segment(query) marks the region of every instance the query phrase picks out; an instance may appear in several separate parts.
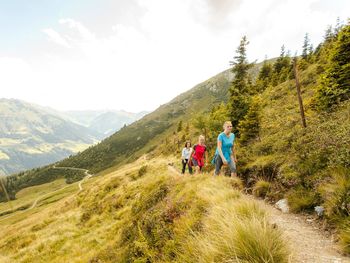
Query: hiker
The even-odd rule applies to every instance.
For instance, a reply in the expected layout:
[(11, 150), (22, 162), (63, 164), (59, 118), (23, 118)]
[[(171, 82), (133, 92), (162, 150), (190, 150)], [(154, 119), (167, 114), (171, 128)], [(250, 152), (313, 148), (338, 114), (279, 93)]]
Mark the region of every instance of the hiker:
[(203, 167), (207, 162), (207, 153), (205, 144), (205, 137), (202, 135), (200, 135), (198, 140), (198, 144), (197, 144), (193, 146), (193, 154), (191, 154), (190, 162), (191, 161), (192, 161), (194, 168), (195, 166), (196, 174), (200, 173), (201, 172)]
[(185, 143), (185, 147), (182, 150), (182, 158), (181, 156), (182, 162), (182, 174), (184, 174), (185, 173), (186, 165), (188, 166), (189, 173), (192, 174), (192, 167), (189, 162), (192, 151), (191, 144), (192, 143), (188, 141)]
[(221, 167), (224, 165), (228, 165), (230, 169), (231, 174), (231, 178), (237, 176), (236, 169), (236, 165), (237, 159), (235, 155), (235, 150), (234, 143), (235, 137), (234, 133), (230, 132), (232, 131), (232, 124), (230, 121), (226, 121), (223, 126), (224, 131), (222, 132), (218, 135), (217, 144), (217, 148), (212, 162), (215, 166), (215, 170), (214, 175), (215, 176), (219, 175)]

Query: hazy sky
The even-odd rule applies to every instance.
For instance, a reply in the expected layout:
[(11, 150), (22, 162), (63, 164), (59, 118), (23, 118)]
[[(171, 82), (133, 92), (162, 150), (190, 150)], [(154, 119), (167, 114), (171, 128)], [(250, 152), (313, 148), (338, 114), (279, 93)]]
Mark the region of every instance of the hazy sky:
[(0, 97), (20, 99), (61, 110), (110, 109), (123, 109), (129, 111), (153, 110), (182, 92), (228, 68), (242, 35), (247, 35), (250, 42), (248, 49), (249, 61), (261, 60), (265, 57), (279, 56), (280, 48), (283, 44), (293, 53), (300, 52), (305, 33), (308, 32), (312, 43), (316, 46), (321, 40), (327, 25), (335, 24), (337, 17), (345, 22), (350, 13), (350, 0), (344, 0), (188, 0), (0, 0)]

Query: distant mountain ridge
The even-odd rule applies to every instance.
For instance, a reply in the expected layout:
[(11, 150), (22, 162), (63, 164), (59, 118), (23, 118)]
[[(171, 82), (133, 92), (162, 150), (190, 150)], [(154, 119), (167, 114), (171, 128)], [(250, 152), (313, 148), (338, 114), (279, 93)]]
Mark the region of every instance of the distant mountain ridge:
[[(45, 165), (60, 160), (85, 149), (89, 146), (95, 143), (118, 130), (126, 124), (133, 122), (137, 118), (144, 115), (141, 113), (136, 114), (119, 111), (112, 112), (100, 111), (82, 111), (62, 112), (49, 108), (15, 99), (0, 99), (0, 175), (6, 175), (28, 169)], [(77, 124), (85, 122), (87, 125)]]
[(0, 174), (9, 174), (23, 170), (44, 165), (59, 160), (79, 151), (82, 151), (90, 145), (97, 142), (101, 135), (87, 128), (63, 119), (57, 116), (44, 111), (29, 103), (14, 99), (0, 99)]
[(127, 125), (141, 118), (149, 112), (143, 111), (136, 113), (127, 112), (122, 110), (101, 110), (99, 111), (69, 111), (63, 112), (66, 117), (72, 121), (84, 126), (88, 127), (90, 129), (102, 134), (104, 138), (112, 134), (117, 131), (125, 125)]

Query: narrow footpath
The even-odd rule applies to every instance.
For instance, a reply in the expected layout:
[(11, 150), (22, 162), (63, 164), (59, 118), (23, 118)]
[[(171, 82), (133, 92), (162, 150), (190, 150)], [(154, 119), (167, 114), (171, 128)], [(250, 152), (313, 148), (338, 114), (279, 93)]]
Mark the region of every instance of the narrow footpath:
[[(43, 199), (47, 196), (55, 193), (56, 192), (60, 191), (70, 186), (71, 185), (67, 185), (63, 187), (54, 191), (47, 193), (38, 197), (28, 209), (22, 210), (16, 213), (17, 212), (12, 213), (7, 216), (2, 217), (0, 220), (0, 222), (11, 217), (15, 215), (18, 215), (18, 213), (23, 213), (28, 211), (36, 207), (39, 201)], [(79, 181), (78, 186), (79, 190), (77, 191), (79, 192), (83, 190), (82, 183), (87, 180), (93, 176), (93, 175), (88, 173), (90, 172), (86, 169), (70, 167), (56, 167), (54, 164), (53, 169), (57, 169), (68, 170), (66, 169), (75, 170), (84, 171), (85, 175), (85, 177), (81, 180)]]
[[(265, 208), (269, 215), (270, 223), (275, 225), (283, 231), (285, 237), (288, 241), (291, 248), (292, 254), (290, 259), (290, 263), (350, 263), (350, 258), (342, 255), (341, 254), (337, 245), (331, 237), (327, 237), (321, 233), (319, 229), (307, 222), (306, 218), (300, 215), (288, 213), (284, 213), (262, 200), (257, 199), (250, 195), (244, 194), (247, 198), (255, 201)], [(170, 173), (175, 174), (179, 176), (183, 176), (172, 164), (168, 164), (168, 169)]]

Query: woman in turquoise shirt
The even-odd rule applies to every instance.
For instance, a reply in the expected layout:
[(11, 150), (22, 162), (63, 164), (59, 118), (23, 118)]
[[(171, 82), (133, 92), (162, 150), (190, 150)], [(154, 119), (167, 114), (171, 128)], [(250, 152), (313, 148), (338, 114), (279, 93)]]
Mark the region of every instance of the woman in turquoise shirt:
[(235, 154), (235, 150), (234, 145), (235, 135), (231, 132), (232, 130), (232, 124), (230, 121), (226, 121), (223, 126), (224, 130), (223, 132), (219, 134), (217, 141), (217, 147), (214, 159), (215, 169), (214, 176), (219, 175), (221, 167), (224, 165), (228, 165), (230, 169), (231, 173), (231, 177), (237, 176), (236, 169), (236, 164), (237, 160)]

